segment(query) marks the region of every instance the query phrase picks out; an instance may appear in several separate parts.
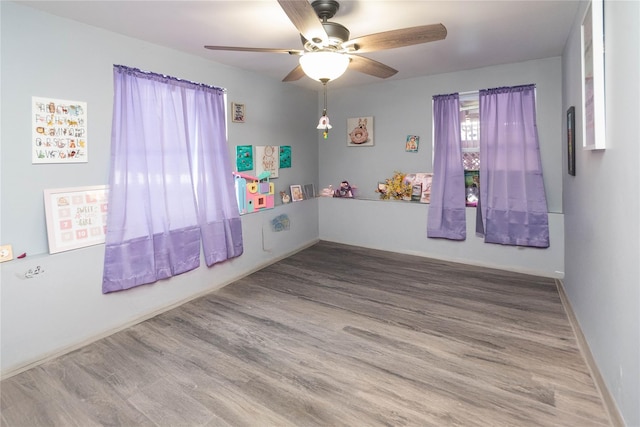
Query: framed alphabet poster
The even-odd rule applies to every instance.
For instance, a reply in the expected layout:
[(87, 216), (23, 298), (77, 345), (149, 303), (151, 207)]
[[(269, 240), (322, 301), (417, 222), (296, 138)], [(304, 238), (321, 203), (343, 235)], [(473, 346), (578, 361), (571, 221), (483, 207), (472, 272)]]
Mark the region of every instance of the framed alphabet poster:
[(49, 163), (88, 163), (87, 114), (87, 104), (84, 102), (35, 97), (32, 97), (32, 164)]
[(50, 189), (44, 190), (44, 197), (49, 249), (50, 254), (105, 243), (108, 196), (107, 185), (93, 186), (72, 188)]

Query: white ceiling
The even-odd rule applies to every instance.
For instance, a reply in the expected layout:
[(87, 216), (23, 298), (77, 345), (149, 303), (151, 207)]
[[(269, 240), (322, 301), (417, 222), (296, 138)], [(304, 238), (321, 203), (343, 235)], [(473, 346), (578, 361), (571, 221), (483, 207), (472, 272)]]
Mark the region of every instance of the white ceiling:
[[(363, 54), (400, 71), (388, 80), (403, 79), (561, 55), (579, 5), (575, 0), (505, 0), (501, 1), (467, 0), (412, 0), (359, 0), (340, 2), (340, 10), (332, 20), (350, 29), (352, 38), (374, 33), (419, 25), (442, 23), (449, 30), (445, 40), (414, 46)], [(297, 64), (297, 57), (285, 54), (213, 51), (204, 49), (204, 44), (293, 49), (303, 49), (298, 32), (275, 0), (195, 1), (24, 1), (19, 2), (47, 12), (206, 58), (221, 63), (267, 75), (282, 80)], [(334, 88), (349, 85), (372, 83), (381, 80), (349, 69), (344, 75), (330, 84)], [(320, 90), (320, 83), (306, 77), (292, 84)]]

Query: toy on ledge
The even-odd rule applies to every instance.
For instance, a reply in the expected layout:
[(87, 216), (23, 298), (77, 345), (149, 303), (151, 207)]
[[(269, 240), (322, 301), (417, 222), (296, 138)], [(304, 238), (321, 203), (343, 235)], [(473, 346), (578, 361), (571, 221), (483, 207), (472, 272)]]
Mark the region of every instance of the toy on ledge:
[(327, 187), (322, 189), (320, 193), (320, 196), (323, 197), (333, 197), (334, 192), (332, 184)]
[(285, 204), (289, 203), (291, 201), (290, 197), (286, 192), (282, 191), (281, 190), (280, 195), (282, 199), (282, 203)]
[(348, 198), (352, 198), (354, 197), (353, 193), (353, 189), (349, 183), (345, 180), (343, 181), (342, 181), (339, 188), (334, 191), (333, 197)]

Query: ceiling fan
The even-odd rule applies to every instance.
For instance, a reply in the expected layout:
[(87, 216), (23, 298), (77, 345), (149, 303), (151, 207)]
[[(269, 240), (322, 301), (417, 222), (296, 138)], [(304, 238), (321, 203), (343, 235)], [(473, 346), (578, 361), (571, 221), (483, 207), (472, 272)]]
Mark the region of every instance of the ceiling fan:
[(338, 77), (349, 67), (357, 71), (380, 78), (388, 78), (399, 72), (391, 67), (359, 54), (425, 43), (444, 39), (448, 33), (443, 24), (424, 25), (376, 33), (351, 39), (349, 30), (341, 24), (329, 21), (339, 9), (339, 3), (334, 0), (316, 0), (310, 3), (306, 0), (278, 0), (279, 4), (301, 35), (303, 50), (270, 48), (222, 46), (205, 45), (205, 48), (213, 50), (276, 53), (283, 53), (300, 56), (300, 63), (282, 81), (289, 82), (298, 80), (305, 75), (324, 83)]

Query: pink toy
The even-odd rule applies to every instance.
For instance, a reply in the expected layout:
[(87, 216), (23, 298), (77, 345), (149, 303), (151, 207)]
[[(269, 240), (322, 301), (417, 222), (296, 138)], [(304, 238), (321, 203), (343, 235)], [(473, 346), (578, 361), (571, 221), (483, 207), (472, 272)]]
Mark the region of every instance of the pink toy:
[(252, 213), (261, 210), (274, 208), (274, 199), (275, 191), (274, 184), (269, 182), (270, 171), (262, 173), (258, 178), (250, 175), (238, 172), (233, 172), (235, 180), (235, 187), (239, 210), (240, 214)]

